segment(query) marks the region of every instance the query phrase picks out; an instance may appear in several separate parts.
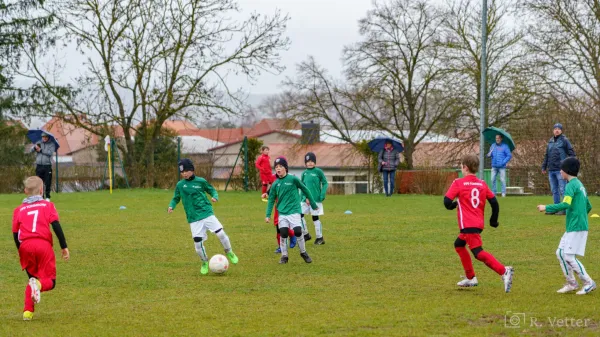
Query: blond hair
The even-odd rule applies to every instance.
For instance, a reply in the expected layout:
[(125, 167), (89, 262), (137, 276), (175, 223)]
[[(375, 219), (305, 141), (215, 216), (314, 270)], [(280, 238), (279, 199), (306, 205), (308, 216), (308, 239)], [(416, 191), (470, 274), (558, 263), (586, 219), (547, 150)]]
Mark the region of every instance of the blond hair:
[(462, 157), (461, 162), (461, 164), (467, 167), (470, 173), (476, 173), (479, 167), (479, 159), (476, 155), (470, 154)]
[(39, 177), (35, 176), (32, 176), (27, 178), (24, 182), (25, 189), (25, 193), (29, 196), (35, 195), (39, 195), (41, 190), (43, 186), (43, 182)]

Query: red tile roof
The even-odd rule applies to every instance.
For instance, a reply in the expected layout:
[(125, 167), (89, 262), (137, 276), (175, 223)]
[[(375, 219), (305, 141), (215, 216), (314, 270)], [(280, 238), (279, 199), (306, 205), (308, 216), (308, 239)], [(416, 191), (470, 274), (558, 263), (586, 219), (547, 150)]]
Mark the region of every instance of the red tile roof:
[(51, 133), (56, 137), (56, 138), (60, 145), (58, 151), (58, 155), (69, 155), (77, 151), (92, 145), (98, 144), (98, 137), (90, 132), (83, 129), (62, 121), (58, 118), (54, 117), (41, 128)]

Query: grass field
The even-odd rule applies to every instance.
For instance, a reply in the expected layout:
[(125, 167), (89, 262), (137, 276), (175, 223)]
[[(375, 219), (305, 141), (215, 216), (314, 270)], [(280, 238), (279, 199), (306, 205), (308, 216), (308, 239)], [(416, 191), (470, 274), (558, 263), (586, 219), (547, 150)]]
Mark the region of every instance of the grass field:
[[(554, 251), (564, 230), (564, 217), (543, 215), (535, 211), (535, 204), (551, 201), (551, 197), (512, 197), (501, 199), (500, 227), (487, 229), (483, 235), (484, 247), (504, 263), (516, 267), (513, 290), (506, 295), (499, 277), (478, 261), (474, 261), (480, 287), (469, 289), (456, 289), (463, 269), (452, 245), (457, 234), (456, 212), (445, 210), (440, 196), (399, 195), (389, 199), (378, 195), (329, 196), (325, 203), (324, 230), (326, 246), (314, 246), (310, 240), (307, 250), (315, 262), (305, 265), (296, 248), (291, 250), (289, 265), (278, 265), (273, 225), (264, 223), (265, 205), (256, 193), (222, 193), (215, 210), (241, 261), (224, 275), (200, 276), (200, 266), (182, 208), (169, 215), (165, 212), (173, 191), (151, 190), (120, 191), (115, 192), (59, 194), (54, 197), (71, 252), (71, 262), (57, 261), (58, 277), (56, 290), (42, 294), (33, 322), (22, 322), (23, 293), (27, 280), (20, 268), (10, 229), (12, 210), (22, 199), (22, 195), (0, 195), (0, 212), (4, 222), (0, 246), (0, 336), (407, 336), (600, 336), (599, 291), (586, 296), (555, 294), (564, 282)], [(584, 264), (591, 275), (600, 281), (600, 219), (590, 219), (590, 231)], [(207, 245), (209, 255), (223, 252), (218, 239), (211, 233)], [(596, 212), (600, 213), (600, 198), (591, 199)], [(309, 220), (309, 227), (314, 237), (314, 228)], [(505, 322), (507, 311), (512, 321)]]

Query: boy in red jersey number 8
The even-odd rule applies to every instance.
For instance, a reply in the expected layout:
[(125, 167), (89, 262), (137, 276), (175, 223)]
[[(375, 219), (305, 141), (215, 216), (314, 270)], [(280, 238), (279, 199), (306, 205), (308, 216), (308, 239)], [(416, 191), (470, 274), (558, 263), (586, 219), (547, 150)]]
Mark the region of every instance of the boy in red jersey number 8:
[(492, 213), (489, 224), (493, 227), (498, 227), (499, 206), (495, 196), (484, 181), (477, 178), (474, 173), (479, 166), (479, 158), (474, 155), (466, 155), (461, 160), (461, 168), (464, 178), (455, 179), (444, 198), (444, 205), (449, 211), (458, 207), (457, 215), (460, 233), (455, 242), (455, 249), (459, 256), (466, 274), (466, 278), (456, 284), (461, 287), (470, 287), (478, 285), (471, 258), (465, 246), (468, 245), (475, 258), (484, 263), (502, 277), (505, 292), (510, 292), (512, 284), (513, 268), (509, 266), (504, 266), (490, 253), (483, 250), (481, 237), (480, 235), (484, 228), (484, 213), (486, 200), (490, 202)]
[(29, 281), (25, 291), (25, 302), (23, 314), (23, 320), (31, 320), (33, 316), (35, 303), (40, 303), (40, 293), (54, 289), (56, 282), (56, 263), (53, 248), (53, 239), (50, 230), (51, 225), (57, 237), (62, 250), (62, 257), (67, 262), (70, 256), (66, 241), (59, 220), (58, 214), (54, 204), (43, 199), (44, 184), (39, 177), (33, 176), (24, 181), (26, 196), (22, 204), (15, 209), (13, 214), (12, 229), (14, 238), (19, 254), (21, 267), (29, 275)]

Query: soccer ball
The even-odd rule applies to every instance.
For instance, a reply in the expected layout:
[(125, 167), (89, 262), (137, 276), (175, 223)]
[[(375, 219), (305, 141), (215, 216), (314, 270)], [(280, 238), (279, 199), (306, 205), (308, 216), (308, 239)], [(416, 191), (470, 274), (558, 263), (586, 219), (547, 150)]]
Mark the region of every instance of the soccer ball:
[(216, 254), (210, 259), (209, 263), (209, 267), (210, 271), (217, 274), (221, 274), (225, 273), (228, 269), (229, 265), (229, 263), (226, 257), (225, 256), (220, 254)]

